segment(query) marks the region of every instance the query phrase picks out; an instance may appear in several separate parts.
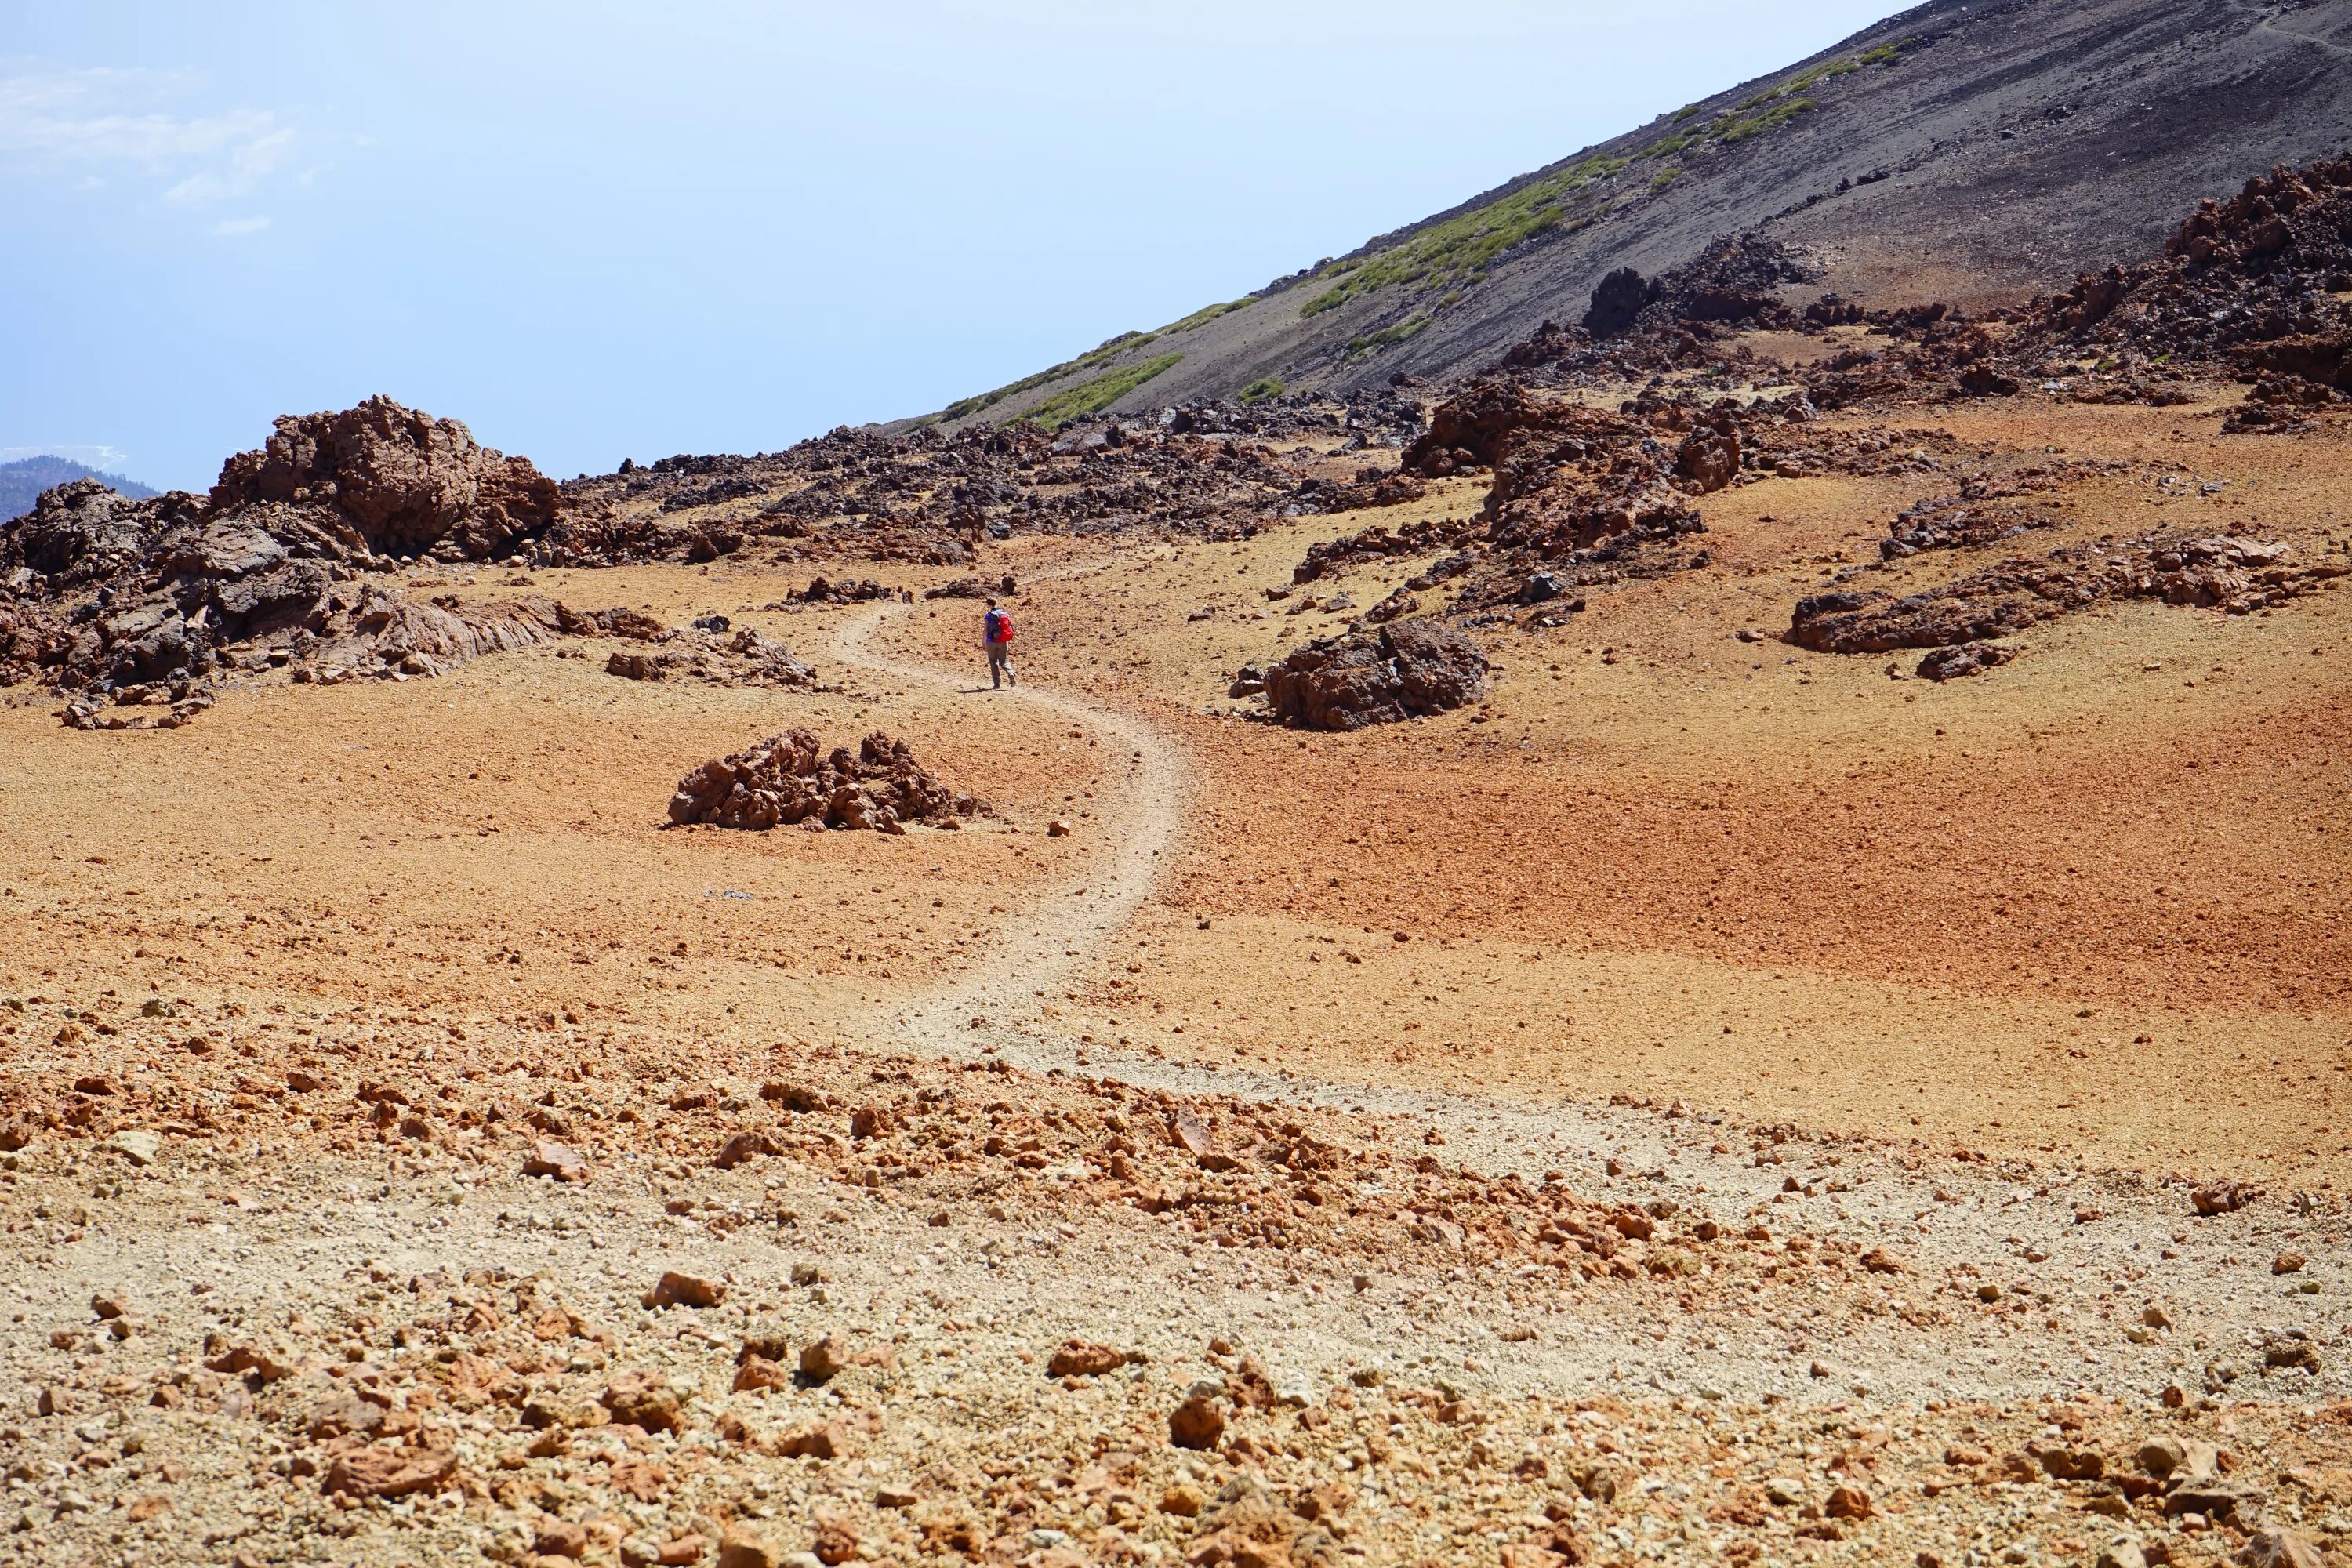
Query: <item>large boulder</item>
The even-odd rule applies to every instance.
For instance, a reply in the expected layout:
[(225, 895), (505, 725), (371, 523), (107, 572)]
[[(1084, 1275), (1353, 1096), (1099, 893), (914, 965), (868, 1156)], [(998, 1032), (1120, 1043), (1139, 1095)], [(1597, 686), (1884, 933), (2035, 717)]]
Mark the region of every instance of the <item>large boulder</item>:
[(560, 498), (557, 487), (529, 462), (478, 445), (463, 422), (426, 415), (379, 395), (343, 411), (281, 417), (263, 447), (230, 458), (210, 496), (216, 512), (274, 502), (335, 511), (351, 523), (371, 552), (411, 557), (437, 549), (471, 559), (499, 555), (518, 541), (541, 532), (554, 521)]
[(1343, 731), (1443, 712), (1476, 700), (1485, 694), (1488, 661), (1475, 643), (1458, 629), (1431, 619), (1412, 619), (1358, 632), (1297, 650), (1265, 677), (1269, 713), (1282, 722), (1303, 728)]

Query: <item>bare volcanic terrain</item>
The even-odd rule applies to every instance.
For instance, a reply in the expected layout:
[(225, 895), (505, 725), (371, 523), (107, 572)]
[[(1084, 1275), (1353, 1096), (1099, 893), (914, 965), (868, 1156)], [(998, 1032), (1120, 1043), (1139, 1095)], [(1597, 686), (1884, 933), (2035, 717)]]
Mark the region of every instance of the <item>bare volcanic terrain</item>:
[(1870, 27), (1826, 51), (1683, 108), (1257, 289), (951, 405), (939, 416), (952, 425), (1096, 407), (1135, 413), (1213, 397), (1385, 387), (1394, 375), (1454, 378), (1484, 367), (1547, 321), (1575, 322), (1604, 276), (1627, 266), (1649, 276), (1689, 265), (1724, 235), (1759, 234), (1790, 247), (1801, 289), (1895, 304), (1940, 300), (1975, 306), (2061, 287), (2083, 268), (2151, 247), (2200, 197), (2225, 194), (2249, 173), (2333, 153), (2352, 139), (2352, 6), (2332, 0), (2256, 5), (2231, 0), (1935, 0)]
[[(774, 455), (682, 457), (560, 487), (441, 417), (385, 402), (286, 419), (205, 498), (58, 486), (0, 534), (0, 1536), (12, 1563), (727, 1568), (1912, 1563), (2324, 1564), (2351, 1553), (2352, 578), (2352, 163), (2254, 169), (2054, 286), (2009, 302), (1819, 292), (1773, 235), (1730, 235), (1654, 275), (1628, 268), (1462, 377), (1370, 391), (829, 436)], [(984, 680), (980, 614), (993, 596), (1013, 620), (1015, 688)]]

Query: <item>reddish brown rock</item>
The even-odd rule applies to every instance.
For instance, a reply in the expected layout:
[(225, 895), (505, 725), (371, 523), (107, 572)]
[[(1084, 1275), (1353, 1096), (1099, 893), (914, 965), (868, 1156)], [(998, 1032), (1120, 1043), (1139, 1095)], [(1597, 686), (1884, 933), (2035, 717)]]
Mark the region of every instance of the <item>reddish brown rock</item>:
[(522, 1164), (522, 1173), (528, 1176), (545, 1176), (568, 1184), (585, 1182), (588, 1174), (588, 1163), (580, 1152), (561, 1142), (541, 1139), (533, 1143)]
[(791, 1374), (784, 1367), (771, 1360), (754, 1354), (746, 1356), (740, 1364), (732, 1384), (733, 1391), (740, 1392), (760, 1389), (785, 1389), (792, 1385)]
[(1213, 1401), (1203, 1394), (1194, 1393), (1179, 1405), (1170, 1417), (1170, 1439), (1176, 1447), (1199, 1450), (1213, 1449), (1223, 1436), (1225, 1418)]
[(370, 1446), (340, 1453), (330, 1464), (320, 1490), (360, 1498), (397, 1498), (437, 1489), (454, 1476), (457, 1463), (454, 1451), (445, 1448), (389, 1449)]
[(615, 1424), (636, 1426), (647, 1432), (677, 1432), (684, 1428), (684, 1416), (680, 1400), (662, 1378), (651, 1373), (625, 1373), (612, 1380), (602, 1400)]
[(683, 778), (667, 808), (671, 822), (753, 830), (813, 822), (830, 827), (899, 833), (906, 821), (944, 821), (974, 816), (980, 809), (978, 802), (950, 788), (916, 763), (905, 742), (878, 732), (866, 736), (855, 755), (844, 746), (824, 753), (814, 735), (795, 729), (772, 738), (746, 751), (704, 763)]
[(1841, 1520), (1863, 1520), (1870, 1518), (1873, 1512), (1872, 1500), (1866, 1491), (1850, 1485), (1834, 1488), (1823, 1504), (1823, 1513), (1828, 1518)]
[(1048, 1360), (1047, 1374), (1054, 1377), (1102, 1375), (1126, 1365), (1130, 1358), (1128, 1353), (1101, 1343), (1072, 1339), (1065, 1342), (1053, 1352)]
[(1402, 621), (1301, 647), (1265, 674), (1267, 712), (1279, 721), (1307, 729), (1342, 731), (1436, 714), (1477, 700), (1485, 692), (1488, 661), (1474, 642), (1457, 629), (1429, 618)]
[(772, 1445), (772, 1451), (781, 1458), (813, 1458), (828, 1460), (845, 1457), (849, 1450), (846, 1430), (840, 1423), (821, 1423), (793, 1429), (779, 1436)]
[(681, 1305), (696, 1309), (709, 1309), (721, 1304), (729, 1292), (725, 1281), (668, 1269), (664, 1273), (655, 1287), (642, 1297), (642, 1305), (654, 1310)]

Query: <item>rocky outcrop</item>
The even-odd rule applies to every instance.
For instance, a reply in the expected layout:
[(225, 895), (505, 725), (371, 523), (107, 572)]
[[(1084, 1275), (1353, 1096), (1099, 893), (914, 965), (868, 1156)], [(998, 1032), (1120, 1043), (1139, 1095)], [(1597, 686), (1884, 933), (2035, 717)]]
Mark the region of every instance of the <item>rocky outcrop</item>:
[(2331, 563), (2292, 564), (2285, 545), (2223, 535), (2199, 539), (2147, 538), (2118, 546), (2094, 545), (2058, 550), (2041, 559), (2012, 558), (1925, 592), (1899, 597), (1884, 592), (1843, 590), (1807, 597), (1796, 605), (1788, 640), (1808, 648), (1833, 653), (1879, 653), (1899, 648), (1954, 647), (1997, 637), (2105, 600), (2152, 596), (2172, 605), (2244, 614), (2307, 593), (2352, 573), (2352, 567)]
[(706, 763), (684, 776), (667, 806), (671, 822), (759, 831), (791, 825), (899, 833), (909, 820), (952, 827), (984, 809), (982, 804), (949, 787), (916, 763), (905, 741), (877, 731), (864, 738), (856, 754), (844, 746), (825, 752), (810, 731), (793, 729), (741, 752)]
[(1488, 661), (1475, 643), (1460, 630), (1433, 620), (1413, 619), (1359, 632), (1297, 650), (1265, 675), (1269, 714), (1282, 722), (1307, 729), (1341, 731), (1440, 713), (1476, 700), (1485, 693)]
[(405, 557), (432, 553), (451, 559), (492, 559), (510, 552), (519, 542), (542, 535), (557, 518), (559, 488), (527, 461), (478, 445), (464, 424), (405, 407), (379, 395), (344, 411), (280, 417), (264, 447), (228, 458), (210, 495), (216, 514), (275, 504), (327, 515), (317, 519), (332, 534), (341, 523), (355, 544), (374, 554)]

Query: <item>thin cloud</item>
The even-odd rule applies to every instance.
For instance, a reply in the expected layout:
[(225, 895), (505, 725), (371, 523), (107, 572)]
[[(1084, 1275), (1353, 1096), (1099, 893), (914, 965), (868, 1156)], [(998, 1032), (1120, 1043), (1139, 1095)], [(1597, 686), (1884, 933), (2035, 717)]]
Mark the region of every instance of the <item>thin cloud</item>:
[(267, 216), (221, 220), (215, 225), (212, 232), (216, 236), (232, 237), (253, 234), (268, 229), (271, 221)]
[(161, 105), (191, 92), (196, 84), (184, 76), (134, 70), (91, 68), (41, 71), (0, 76), (0, 169), (79, 177), (85, 184), (128, 174), (170, 181), (164, 198), (183, 205), (215, 203), (248, 195), (282, 166), (297, 147), (298, 134), (269, 111), (244, 109), (189, 116), (169, 112)]

